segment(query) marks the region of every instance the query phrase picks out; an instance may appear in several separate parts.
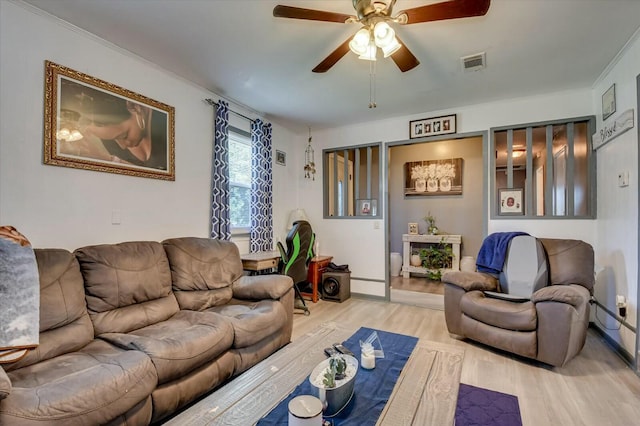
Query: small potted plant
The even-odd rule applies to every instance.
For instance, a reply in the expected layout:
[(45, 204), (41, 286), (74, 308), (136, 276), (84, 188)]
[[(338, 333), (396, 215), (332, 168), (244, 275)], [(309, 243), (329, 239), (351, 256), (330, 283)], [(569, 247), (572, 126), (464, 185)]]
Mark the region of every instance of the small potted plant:
[(438, 233), (438, 229), (435, 224), (436, 220), (434, 216), (429, 212), (427, 216), (424, 217), (424, 219), (427, 223), (427, 234), (432, 235), (437, 235)]
[(358, 361), (354, 357), (347, 355), (337, 355), (323, 361), (315, 367), (309, 377), (310, 384), (316, 389), (318, 399), (322, 401), (324, 408), (323, 412), (325, 417), (330, 417), (340, 412), (352, 398), (354, 392), (355, 378), (358, 368)]

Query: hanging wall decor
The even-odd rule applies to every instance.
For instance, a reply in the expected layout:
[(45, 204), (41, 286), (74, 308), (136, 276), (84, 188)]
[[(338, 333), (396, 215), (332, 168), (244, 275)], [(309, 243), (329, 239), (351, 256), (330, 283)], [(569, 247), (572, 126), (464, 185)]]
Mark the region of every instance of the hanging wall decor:
[(129, 90), (46, 60), (45, 69), (45, 111), (44, 160), (45, 164), (165, 180), (175, 180), (174, 128), (174, 108)]
[(453, 158), (451, 159), (418, 161), (405, 163), (405, 167), (404, 192), (405, 196), (415, 196), (419, 195), (423, 196), (438, 195), (462, 195), (462, 167), (463, 163), (462, 158)]
[(446, 116), (434, 117), (425, 119), (410, 121), (410, 139), (456, 133), (456, 114)]

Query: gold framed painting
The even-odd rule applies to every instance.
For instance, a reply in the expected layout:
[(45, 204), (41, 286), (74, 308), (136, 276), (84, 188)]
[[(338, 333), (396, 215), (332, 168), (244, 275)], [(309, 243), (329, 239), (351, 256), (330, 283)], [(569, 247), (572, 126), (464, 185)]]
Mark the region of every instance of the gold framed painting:
[(175, 180), (175, 112), (173, 107), (116, 85), (46, 60), (45, 67), (45, 107), (44, 164), (164, 180)]

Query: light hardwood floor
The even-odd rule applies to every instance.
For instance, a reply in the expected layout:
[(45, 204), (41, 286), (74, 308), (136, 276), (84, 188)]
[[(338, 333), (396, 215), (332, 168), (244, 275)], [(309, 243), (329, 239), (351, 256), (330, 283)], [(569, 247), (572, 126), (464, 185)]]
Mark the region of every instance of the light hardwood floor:
[(461, 382), (518, 396), (523, 423), (526, 426), (571, 426), (640, 425), (640, 379), (604, 342), (593, 330), (589, 331), (585, 347), (579, 355), (562, 368), (554, 368), (481, 345), (468, 340), (460, 340), (449, 335), (447, 331), (443, 311), (399, 304), (352, 298), (342, 303), (322, 301), (307, 304), (311, 312), (310, 317), (296, 313), (294, 317), (293, 339), (306, 333), (324, 322), (334, 321), (356, 329), (362, 326), (415, 336), (424, 339), (455, 345), (465, 350)]

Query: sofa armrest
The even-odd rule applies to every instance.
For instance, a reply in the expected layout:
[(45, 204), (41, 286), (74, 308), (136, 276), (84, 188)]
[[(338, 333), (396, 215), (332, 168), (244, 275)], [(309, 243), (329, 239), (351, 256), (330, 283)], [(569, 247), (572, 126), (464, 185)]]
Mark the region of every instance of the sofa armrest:
[(277, 300), (288, 292), (293, 286), (293, 281), (289, 276), (283, 275), (259, 275), (255, 276), (243, 276), (237, 280), (232, 285), (233, 297), (237, 299), (252, 300), (272, 299)]
[(5, 398), (10, 394), (12, 387), (11, 382), (8, 376), (2, 367), (0, 365), (0, 400), (4, 399)]
[(589, 290), (580, 285), (572, 284), (570, 285), (554, 285), (545, 287), (537, 291), (532, 295), (531, 300), (534, 304), (542, 302), (555, 302), (568, 304), (575, 307), (579, 307), (588, 302), (590, 298)]
[(455, 271), (446, 271), (441, 278), (442, 282), (454, 285), (468, 291), (478, 290), (483, 291), (496, 291), (498, 288), (498, 280), (492, 276), (488, 274), (477, 272)]

